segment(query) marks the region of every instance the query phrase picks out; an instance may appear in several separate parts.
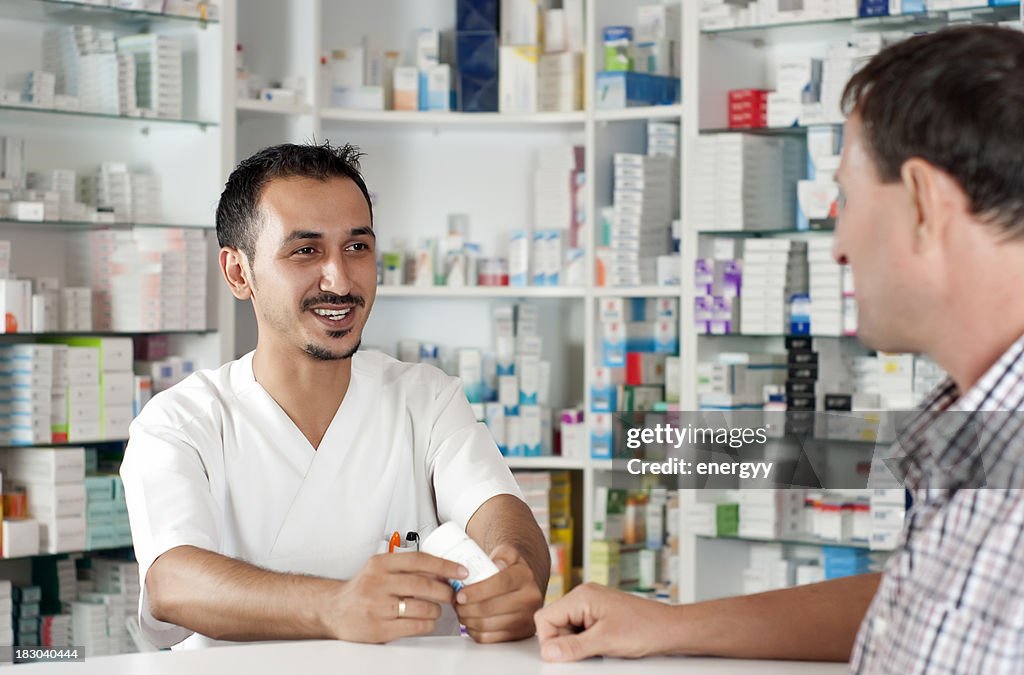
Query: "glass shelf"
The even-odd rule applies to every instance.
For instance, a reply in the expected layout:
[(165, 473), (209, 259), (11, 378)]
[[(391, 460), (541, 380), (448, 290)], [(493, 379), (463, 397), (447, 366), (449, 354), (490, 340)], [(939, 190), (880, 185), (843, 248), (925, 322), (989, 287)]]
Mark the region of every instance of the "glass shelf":
[(129, 439), (125, 438), (123, 439), (89, 440), (74, 442), (57, 442), (41, 444), (0, 445), (0, 450), (25, 449), (56, 448), (72, 448), (86, 446), (109, 445), (123, 445), (127, 443)]
[(791, 228), (784, 228), (772, 229), (768, 229), (756, 230), (698, 230), (698, 235), (703, 236), (738, 237), (748, 237), (771, 236), (805, 234), (834, 234), (835, 228), (825, 228), (802, 230)]
[(773, 127), (735, 128), (722, 127), (701, 129), (700, 133), (704, 135), (727, 134), (736, 134), (740, 133), (747, 134), (773, 136), (791, 136), (802, 137), (806, 135), (809, 128), (814, 127), (840, 127), (843, 123), (823, 123), (805, 126)]
[(96, 548), (84, 549), (77, 551), (69, 551), (53, 553), (42, 552), (34, 555), (7, 557), (0, 558), (0, 562), (18, 560), (30, 560), (36, 558), (48, 557), (65, 556), (81, 553), (98, 553), (128, 550), (133, 549), (133, 544)]
[(30, 105), (0, 105), (0, 112), (11, 112), (29, 115), (54, 115), (88, 119), (110, 121), (129, 122), (144, 126), (152, 124), (194, 126), (203, 131), (210, 127), (218, 127), (217, 122), (198, 120), (162, 118), (156, 117), (134, 117), (76, 110), (70, 110), (43, 108)]
[[(868, 551), (872, 550), (867, 542), (860, 542), (846, 541), (842, 542), (826, 541), (811, 537), (798, 537), (775, 539), (765, 539), (749, 537), (731, 536), (719, 536), (697, 535), (697, 539), (708, 540), (735, 541), (752, 543), (769, 544), (773, 543), (787, 545), (830, 547)], [(884, 553), (888, 551), (876, 551)]]
[(702, 35), (718, 36), (761, 44), (770, 44), (800, 41), (829, 41), (841, 35), (853, 32), (874, 32), (903, 30), (914, 32), (933, 30), (957, 22), (994, 23), (1019, 19), (1020, 5), (1016, 4), (996, 7), (969, 7), (930, 11), (922, 13), (875, 17), (850, 17), (754, 26), (733, 27), (701, 30)]
[(32, 21), (57, 22), (69, 24), (86, 24), (103, 27), (130, 27), (141, 28), (153, 22), (171, 21), (195, 24), (201, 27), (219, 22), (198, 17), (177, 15), (146, 11), (123, 9), (80, 1), (48, 0), (3, 0), (0, 4), (0, 17)]
[(144, 223), (124, 222), (114, 223), (83, 221), (35, 221), (0, 218), (0, 227), (13, 228), (68, 230), (84, 230), (138, 227), (155, 228), (215, 230), (213, 226), (205, 225), (180, 225), (160, 223)]
[(0, 333), (0, 340), (17, 338), (78, 337), (124, 337), (158, 335), (208, 335), (218, 332), (213, 329), (199, 329), (195, 330), (175, 330), (153, 331), (67, 331), (36, 333)]
[(796, 335), (780, 333), (754, 333), (750, 334), (744, 333), (730, 333), (724, 334), (702, 333), (697, 333), (698, 337), (725, 338), (783, 338), (796, 337), (818, 339), (824, 339), (828, 338), (835, 339), (855, 339), (859, 336), (853, 335), (818, 335), (814, 334), (804, 335)]

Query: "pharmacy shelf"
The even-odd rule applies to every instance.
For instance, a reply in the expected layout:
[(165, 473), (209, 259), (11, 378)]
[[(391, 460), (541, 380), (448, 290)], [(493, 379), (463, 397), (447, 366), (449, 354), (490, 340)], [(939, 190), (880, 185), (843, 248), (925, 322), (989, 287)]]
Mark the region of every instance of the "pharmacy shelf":
[(115, 439), (89, 440), (85, 440), (74, 442), (48, 443), (44, 444), (14, 445), (0, 445), (0, 451), (16, 449), (62, 448), (67, 448), (80, 447), (86, 445), (91, 446), (109, 444), (118, 444), (122, 445), (127, 443), (129, 439), (125, 438), (117, 438)]
[(862, 18), (826, 19), (822, 20), (702, 30), (701, 34), (749, 42), (757, 45), (828, 41), (853, 32), (869, 32), (898, 31), (917, 32), (934, 30), (953, 23), (994, 23), (1019, 19), (1020, 15), (1019, 2), (1012, 5), (996, 7), (968, 7), (945, 10), (938, 10), (915, 14)]
[(779, 333), (729, 333), (725, 334), (697, 333), (698, 338), (782, 338), (795, 337), (818, 338), (851, 339), (856, 339), (857, 335), (820, 335), (816, 334), (798, 335)]
[(541, 127), (577, 126), (582, 128), (586, 120), (586, 114), (581, 112), (518, 114), (502, 113), (424, 112), (412, 111), (371, 111), (330, 108), (322, 108), (320, 112), (321, 119), (353, 123), (393, 125), (404, 128), (461, 127), (496, 127), (504, 129), (534, 129)]
[(24, 333), (0, 333), (0, 341), (9, 338), (35, 338), (58, 337), (126, 337), (156, 335), (172, 335), (195, 336), (214, 334), (218, 331), (214, 329), (198, 329), (196, 330), (173, 330), (151, 331), (71, 331)]
[(452, 287), (440, 286), (382, 286), (377, 287), (377, 298), (427, 298), (450, 299), (482, 298), (486, 299), (548, 298), (560, 299), (585, 297), (585, 289), (577, 287), (531, 287), (485, 286)]
[(552, 456), (550, 457), (505, 457), (506, 462), (510, 469), (517, 470), (527, 469), (546, 470), (582, 470), (588, 467), (589, 461), (585, 458), (572, 458)]
[(169, 228), (214, 230), (214, 226), (210, 225), (151, 223), (138, 223), (130, 222), (112, 223), (85, 221), (37, 221), (10, 219), (0, 219), (0, 227), (11, 228), (70, 230), (96, 230), (138, 227), (157, 228)]
[(129, 544), (130, 545), (99, 548), (86, 549), (75, 551), (66, 551), (55, 553), (40, 553), (32, 555), (8, 557), (0, 558), (0, 562), (19, 560), (29, 560), (39, 558), (63, 556), (85, 553), (98, 553), (127, 550), (133, 549), (133, 545)]
[(840, 123), (824, 122), (820, 124), (803, 126), (771, 127), (727, 128), (728, 127), (716, 128), (706, 128), (700, 130), (700, 134), (705, 135), (736, 134), (746, 134), (776, 136), (792, 136), (801, 137), (806, 135), (809, 128), (816, 127), (838, 127), (843, 125)]
[(309, 115), (313, 114), (313, 107), (307, 104), (283, 104), (265, 101), (257, 99), (240, 99), (235, 102), (237, 110), (248, 113), (268, 115), (288, 116)]
[(168, 14), (157, 12), (123, 9), (86, 2), (61, 0), (3, 0), (0, 4), (0, 17), (12, 19), (76, 24), (83, 23), (95, 26), (110, 25), (143, 27), (154, 22), (181, 22), (198, 24), (202, 26), (219, 22), (199, 17)]
[[(730, 536), (719, 536), (697, 535), (696, 540), (701, 541), (711, 540), (716, 541), (728, 541), (761, 544), (774, 544), (805, 546), (830, 547), (860, 550), (872, 550), (866, 542), (842, 541), (829, 541), (811, 537), (771, 538), (766, 539), (750, 537)], [(878, 551), (885, 553), (886, 551)]]
[(599, 298), (610, 297), (644, 298), (651, 297), (671, 297), (676, 298), (681, 295), (681, 288), (678, 286), (654, 286), (612, 287), (599, 287), (594, 289), (594, 296)]
[(699, 230), (698, 235), (703, 236), (732, 237), (738, 237), (783, 236), (817, 234), (835, 234), (835, 228), (821, 228), (805, 230), (790, 228), (779, 228), (777, 229), (749, 230)]
[(28, 105), (0, 105), (0, 112), (9, 112), (27, 116), (64, 116), (84, 120), (95, 120), (101, 122), (130, 123), (143, 127), (147, 127), (153, 124), (160, 125), (175, 125), (195, 127), (202, 131), (219, 125), (215, 122), (211, 121), (147, 117), (137, 117), (73, 110), (45, 108)]
[(594, 120), (601, 122), (640, 120), (666, 120), (677, 121), (681, 118), (683, 109), (681, 104), (672, 104), (674, 105), (644, 106), (610, 110), (595, 110)]

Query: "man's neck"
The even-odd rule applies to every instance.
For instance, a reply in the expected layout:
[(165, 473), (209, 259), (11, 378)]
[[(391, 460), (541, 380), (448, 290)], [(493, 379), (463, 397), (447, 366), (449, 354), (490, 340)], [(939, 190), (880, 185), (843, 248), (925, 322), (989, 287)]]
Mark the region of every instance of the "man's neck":
[(332, 419), (348, 390), (351, 381), (352, 359), (319, 360), (291, 346), (277, 345), (260, 339), (253, 358), (253, 373), (256, 380), (299, 426), (313, 422)]
[(926, 350), (933, 359), (949, 373), (963, 396), (985, 375), (1024, 333), (1024, 292), (1024, 274), (1014, 273), (1003, 267), (1007, 272), (1002, 279), (992, 279), (987, 283), (979, 283), (950, 301), (943, 324), (936, 332), (936, 337)]

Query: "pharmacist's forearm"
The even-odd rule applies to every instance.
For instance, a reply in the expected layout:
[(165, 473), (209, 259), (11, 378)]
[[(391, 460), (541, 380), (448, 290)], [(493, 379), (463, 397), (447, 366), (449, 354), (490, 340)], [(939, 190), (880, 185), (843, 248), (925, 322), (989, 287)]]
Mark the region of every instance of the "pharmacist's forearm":
[(670, 653), (745, 658), (844, 661), (849, 659), (857, 632), (880, 581), (881, 574), (865, 574), (782, 590), (680, 606), (672, 609), (675, 619), (665, 635)]
[(518, 550), (531, 569), (542, 596), (546, 593), (551, 566), (549, 549), (545, 538), (528, 506), (514, 495), (498, 495), (485, 502), (471, 518), (466, 528), (467, 533), (488, 553), (501, 544), (510, 544)]
[(146, 581), (151, 611), (155, 619), (181, 626), (214, 639), (236, 641), (280, 639), (333, 638), (322, 622), (319, 608), (326, 598), (335, 597), (342, 582), (332, 580), (271, 572), (237, 560), (191, 546), (183, 546), (169, 550), (158, 558), (148, 571)]

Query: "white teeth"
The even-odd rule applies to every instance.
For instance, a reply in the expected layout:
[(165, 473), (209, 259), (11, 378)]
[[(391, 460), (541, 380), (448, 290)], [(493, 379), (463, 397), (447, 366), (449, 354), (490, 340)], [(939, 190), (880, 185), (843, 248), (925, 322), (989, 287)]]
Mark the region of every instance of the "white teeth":
[(339, 320), (345, 317), (350, 311), (350, 309), (338, 310), (316, 309), (313, 311), (318, 315), (326, 317), (335, 320)]

